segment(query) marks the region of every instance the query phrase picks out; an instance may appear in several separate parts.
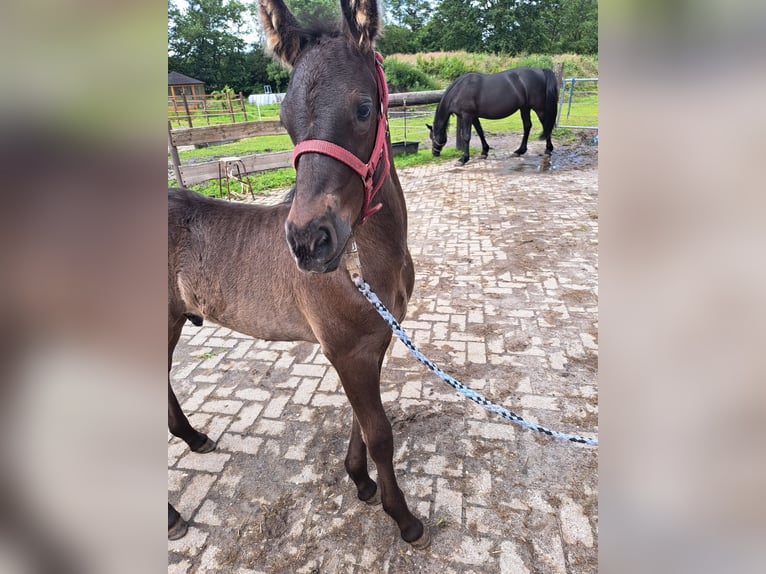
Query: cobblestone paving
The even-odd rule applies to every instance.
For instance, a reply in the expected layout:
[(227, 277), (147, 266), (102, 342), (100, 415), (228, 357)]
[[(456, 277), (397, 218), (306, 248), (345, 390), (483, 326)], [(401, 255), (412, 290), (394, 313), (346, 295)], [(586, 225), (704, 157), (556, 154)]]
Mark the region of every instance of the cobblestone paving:
[[(396, 525), (381, 509), (360, 503), (342, 465), (352, 416), (337, 376), (316, 344), (259, 341), (210, 324), (198, 328), (187, 324), (175, 354), (171, 381), (192, 424), (219, 442), (217, 450), (207, 454), (192, 453), (181, 440), (168, 436), (169, 498), (191, 525), (185, 538), (168, 543), (169, 573), (324, 573), (411, 572), (442, 573), (597, 573), (597, 449), (554, 441), (511, 425), (462, 398), (413, 359), (400, 341), (391, 344), (382, 372), (382, 398), (394, 427), (396, 475), (411, 507), (432, 529), (432, 545), (416, 551), (400, 540)], [(594, 149), (588, 162), (579, 165), (578, 146), (558, 146), (553, 156), (573, 160), (559, 169), (538, 172), (544, 143), (533, 142), (524, 160), (508, 157), (517, 140), (489, 138), (493, 148), (487, 161), (473, 160), (461, 169), (447, 163), (399, 170), (410, 214), (410, 247), (418, 275), (404, 326), (426, 355), (458, 379), (531, 421), (565, 432), (595, 436), (598, 431), (597, 388), (597, 161)]]

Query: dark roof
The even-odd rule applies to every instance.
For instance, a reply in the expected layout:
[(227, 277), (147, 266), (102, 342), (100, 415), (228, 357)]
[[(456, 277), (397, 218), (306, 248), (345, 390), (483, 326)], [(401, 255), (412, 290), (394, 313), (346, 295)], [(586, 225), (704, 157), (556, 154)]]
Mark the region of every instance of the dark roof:
[(190, 77), (180, 73), (176, 72), (168, 72), (168, 85), (177, 85), (200, 84), (204, 84), (204, 82)]

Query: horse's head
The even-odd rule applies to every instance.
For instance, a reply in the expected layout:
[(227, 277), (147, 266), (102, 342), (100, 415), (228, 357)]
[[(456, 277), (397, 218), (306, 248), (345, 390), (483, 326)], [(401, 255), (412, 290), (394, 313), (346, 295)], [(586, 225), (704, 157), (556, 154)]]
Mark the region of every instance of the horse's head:
[(425, 124), (429, 131), (429, 137), (432, 142), (432, 156), (439, 156), (441, 151), (445, 145), (447, 140), (446, 129), (442, 130), (435, 130), (430, 124)]
[(379, 152), (386, 146), (385, 124), (377, 147), (376, 141), (382, 110), (373, 42), (378, 30), (378, 10), (376, 0), (341, 0), (343, 22), (339, 29), (310, 30), (302, 27), (281, 0), (259, 0), (260, 14), (266, 34), (268, 47), (283, 64), (294, 69), (280, 111), (280, 118), (295, 145), (296, 184), (292, 205), (285, 224), (287, 241), (300, 270), (312, 272), (330, 272), (337, 268), (355, 223), (373, 212), (365, 200), (370, 193), (361, 173), (371, 163), (373, 172), (378, 165), (376, 183), (386, 176), (388, 156)]

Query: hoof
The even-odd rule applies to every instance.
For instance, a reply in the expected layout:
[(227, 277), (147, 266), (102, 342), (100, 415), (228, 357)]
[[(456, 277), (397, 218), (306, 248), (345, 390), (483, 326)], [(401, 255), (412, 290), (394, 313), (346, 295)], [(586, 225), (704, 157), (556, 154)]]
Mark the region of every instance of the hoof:
[(417, 539), (409, 543), (413, 548), (422, 549), (426, 548), (430, 545), (431, 539), (430, 530), (425, 523), (423, 526), (423, 532), (421, 536)]
[(458, 160), (455, 164), (455, 166), (460, 167), (464, 166), (467, 163), (467, 159), (466, 161)]
[(375, 506), (381, 504), (382, 500), (381, 498), (380, 489), (376, 489), (375, 493), (369, 498), (362, 501), (366, 504), (370, 506)]
[(486, 154), (481, 154), (479, 157), (479, 159), (486, 160), (488, 157), (488, 155)]
[(187, 533), (188, 529), (188, 523), (179, 516), (178, 518), (172, 526), (168, 528), (168, 540), (176, 540), (181, 538)]
[(213, 451), (216, 447), (216, 442), (210, 439), (209, 437), (205, 436), (205, 442), (199, 447), (195, 449), (190, 449), (197, 453), (207, 453)]

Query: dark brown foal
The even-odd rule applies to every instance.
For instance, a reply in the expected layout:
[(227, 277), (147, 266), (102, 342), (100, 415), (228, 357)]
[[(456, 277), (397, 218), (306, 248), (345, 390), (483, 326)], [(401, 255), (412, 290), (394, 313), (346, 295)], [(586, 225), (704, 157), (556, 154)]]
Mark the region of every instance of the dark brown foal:
[[(419, 547), (429, 544), (429, 531), (410, 511), (395, 476), (393, 464), (393, 432), (380, 399), (380, 370), (392, 332), (355, 287), (346, 269), (349, 249), (355, 240), (364, 277), (399, 321), (403, 319), (414, 282), (414, 272), (407, 244), (407, 216), (404, 196), (391, 157), (385, 119), (387, 89), (373, 44), (380, 23), (375, 0), (341, 0), (343, 22), (339, 28), (307, 29), (300, 25), (281, 0), (259, 0), (260, 12), (269, 48), (282, 63), (294, 69), (279, 115), (296, 147), (296, 184), (290, 202), (272, 207), (238, 204), (206, 198), (185, 190), (169, 190), (169, 361), (185, 320), (207, 320), (261, 339), (317, 342), (338, 373), (354, 414), (345, 466), (361, 500), (375, 502), (379, 494), (385, 511), (396, 521), (403, 539)], [(189, 425), (169, 387), (169, 422), (172, 432), (199, 453), (214, 448), (214, 443)], [(376, 465), (379, 485), (367, 473), (367, 453)], [(184, 522), (169, 504), (169, 528)]]

